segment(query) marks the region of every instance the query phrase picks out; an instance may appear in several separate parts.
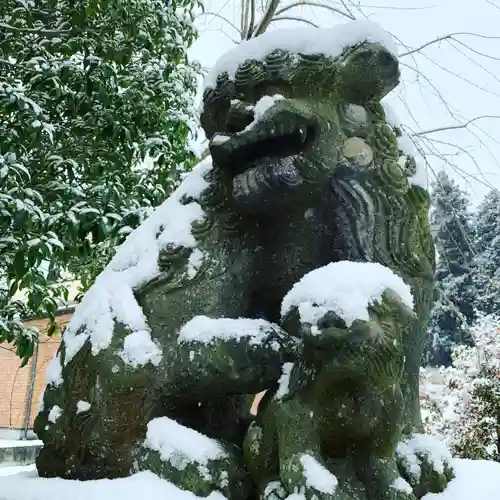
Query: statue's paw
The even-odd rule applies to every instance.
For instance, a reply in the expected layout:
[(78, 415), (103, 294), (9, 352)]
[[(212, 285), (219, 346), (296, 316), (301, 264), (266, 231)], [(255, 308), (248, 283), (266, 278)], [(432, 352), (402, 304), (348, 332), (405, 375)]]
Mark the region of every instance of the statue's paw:
[(250, 493), (252, 486), (239, 449), (203, 435), (194, 430), (181, 425), (166, 417), (160, 417), (149, 422), (146, 440), (138, 446), (133, 454), (134, 460), (133, 472), (148, 470), (169, 481), (179, 488), (189, 491), (198, 496), (205, 497), (216, 491), (220, 492), (226, 497), (237, 500), (246, 500)]
[(270, 480), (264, 488), (260, 496), (260, 500), (286, 500), (288, 496), (288, 493), (280, 480)]
[(388, 491), (386, 496), (387, 500), (416, 500), (416, 496), (413, 492), (413, 488), (403, 477), (399, 477), (391, 484)]
[(318, 458), (306, 453), (299, 453), (290, 458), (285, 460), (285, 464), (281, 468), (282, 481), (290, 495), (298, 494), (307, 500), (338, 500), (338, 496), (337, 491), (338, 483), (337, 479)]
[(270, 347), (278, 354), (282, 361), (294, 361), (300, 356), (302, 348), (302, 343), (295, 337), (290, 335), (290, 333), (279, 326), (271, 323), (272, 327), (263, 343), (265, 348)]
[(454, 476), (451, 454), (443, 442), (436, 437), (424, 434), (413, 434), (403, 441), (399, 443), (396, 453), (397, 463), (400, 474), (411, 486), (416, 497), (421, 498), (428, 493), (439, 493), (443, 491)]

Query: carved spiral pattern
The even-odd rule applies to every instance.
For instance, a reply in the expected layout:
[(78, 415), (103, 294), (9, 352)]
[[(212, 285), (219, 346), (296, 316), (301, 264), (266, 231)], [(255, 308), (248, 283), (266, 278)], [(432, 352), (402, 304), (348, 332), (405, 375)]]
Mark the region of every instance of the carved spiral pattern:
[(200, 120), (207, 137), (211, 137), (217, 132), (223, 131), (225, 116), (232, 100), (243, 96), (257, 100), (262, 97), (259, 93), (259, 87), (263, 84), (275, 84), (286, 97), (292, 97), (297, 89), (309, 88), (311, 95), (321, 93), (329, 93), (333, 87), (336, 71), (337, 59), (331, 59), (322, 55), (310, 55), (296, 54), (281, 50), (275, 50), (261, 60), (247, 60), (239, 66), (232, 81), (227, 73), (218, 74), (215, 88), (206, 89), (203, 96), (203, 110)]

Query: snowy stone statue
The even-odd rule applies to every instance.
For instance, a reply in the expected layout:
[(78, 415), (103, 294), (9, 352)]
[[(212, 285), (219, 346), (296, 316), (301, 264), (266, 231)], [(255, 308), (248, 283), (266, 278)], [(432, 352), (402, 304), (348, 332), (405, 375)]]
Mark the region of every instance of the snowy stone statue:
[[(433, 291), (434, 251), (428, 224), (429, 196), (425, 188), (425, 173), (390, 111), (380, 100), (399, 84), (399, 68), (392, 41), (386, 32), (366, 22), (354, 22), (328, 29), (299, 29), (270, 32), (240, 45), (221, 58), (207, 79), (201, 123), (210, 141), (210, 156), (189, 173), (175, 193), (129, 236), (78, 307), (49, 370), (47, 385), (34, 429), (45, 444), (36, 463), (40, 475), (76, 479), (117, 478), (148, 470), (178, 487), (204, 497), (233, 500), (412, 500), (443, 489), (452, 476), (449, 454), (431, 437), (422, 435), (418, 387), (421, 349)], [(267, 389), (253, 423), (248, 404), (253, 394)]]

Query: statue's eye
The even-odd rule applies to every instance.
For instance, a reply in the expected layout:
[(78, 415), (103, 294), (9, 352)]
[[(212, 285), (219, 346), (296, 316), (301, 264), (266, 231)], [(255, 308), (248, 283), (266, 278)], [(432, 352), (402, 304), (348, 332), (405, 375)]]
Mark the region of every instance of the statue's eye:
[(370, 125), (370, 116), (366, 109), (358, 104), (348, 103), (340, 106), (339, 113), (342, 129), (347, 136), (358, 136), (363, 137), (367, 135)]
[(268, 82), (255, 85), (254, 92), (252, 92), (256, 95), (251, 96), (257, 101), (264, 96), (272, 96), (278, 94), (288, 98), (292, 98), (292, 89), (291, 85), (287, 82), (283, 81), (277, 82)]
[(225, 127), (226, 132), (231, 133), (236, 133), (245, 129), (254, 119), (253, 106), (249, 103), (241, 101), (237, 101), (232, 103), (226, 116)]

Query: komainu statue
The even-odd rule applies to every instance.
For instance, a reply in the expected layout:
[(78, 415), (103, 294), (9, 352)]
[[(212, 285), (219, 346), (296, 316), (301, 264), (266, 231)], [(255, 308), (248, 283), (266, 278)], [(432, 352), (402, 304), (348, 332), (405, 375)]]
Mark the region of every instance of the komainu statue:
[[(435, 255), (428, 224), (429, 194), (417, 181), (421, 175), (397, 124), (391, 123), (380, 100), (399, 84), (399, 64), (385, 32), (354, 22), (329, 30), (275, 31), (247, 42), (220, 61), (206, 87), (201, 123), (209, 140), (210, 156), (187, 175), (178, 189), (128, 238), (79, 305), (48, 371), (47, 385), (34, 429), (45, 444), (36, 462), (40, 476), (79, 479), (118, 478), (146, 469), (197, 495), (221, 494), (230, 500), (276, 500), (300, 494), (308, 500), (415, 500), (430, 491), (442, 491), (453, 474), (447, 452), (422, 432), (418, 385), (422, 342), (432, 300)], [(255, 393), (266, 390), (254, 420), (248, 407)]]

